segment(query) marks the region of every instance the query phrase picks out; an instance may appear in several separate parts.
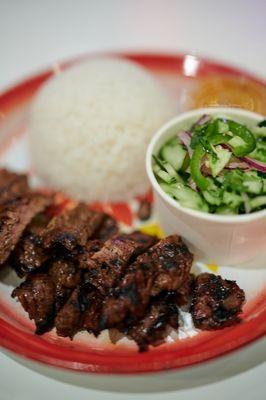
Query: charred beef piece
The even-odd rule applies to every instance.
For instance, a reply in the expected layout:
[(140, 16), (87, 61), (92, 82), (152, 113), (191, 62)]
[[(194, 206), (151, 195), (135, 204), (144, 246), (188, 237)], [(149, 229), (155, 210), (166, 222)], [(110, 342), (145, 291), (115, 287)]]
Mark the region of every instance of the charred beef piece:
[(42, 334), (51, 329), (53, 325), (54, 313), (55, 311), (54, 306), (55, 290), (55, 286), (50, 277), (46, 274), (36, 274), (28, 276), (26, 280), (18, 287), (13, 290), (12, 295), (13, 298), (17, 297), (24, 309), (29, 315), (29, 318), (34, 320), (36, 327), (35, 334)]
[[(178, 306), (179, 300), (176, 292), (164, 292), (152, 299), (143, 317), (137, 320), (131, 317), (127, 318), (122, 322), (118, 326), (119, 331), (135, 341), (139, 347), (139, 351), (143, 351), (147, 350), (149, 345), (157, 346), (164, 342), (166, 337), (172, 329), (177, 329), (179, 325), (179, 320), (178, 322), (179, 314)], [(117, 336), (115, 331), (115, 341)], [(111, 332), (111, 337), (113, 336), (113, 332)]]
[(245, 295), (243, 290), (239, 288), (235, 281), (227, 280), (213, 274), (203, 273), (196, 277), (193, 287), (191, 310), (193, 320), (196, 327), (203, 330), (210, 330), (219, 329), (233, 325), (239, 322), (240, 320), (238, 316), (241, 312), (245, 299)]
[(8, 171), (4, 169), (0, 169), (0, 203), (2, 203), (8, 199), (9, 199), (20, 194), (25, 193), (29, 191), (29, 187), (27, 181), (27, 176), (23, 174), (17, 174), (13, 172)]
[(73, 209), (66, 211), (52, 219), (43, 233), (43, 242), (46, 249), (54, 248), (66, 250), (70, 252), (85, 245), (87, 241), (94, 233), (103, 221), (104, 214), (90, 210), (85, 204), (81, 203)]
[(57, 334), (60, 336), (73, 338), (73, 336), (77, 333), (80, 328), (80, 322), (82, 310), (80, 304), (79, 297), (80, 289), (78, 286), (72, 293), (70, 297), (66, 303), (62, 308), (57, 314), (55, 318), (55, 325)]
[(55, 319), (55, 324), (58, 336), (68, 337), (72, 338), (79, 330), (85, 329), (96, 334), (99, 334), (99, 318), (103, 300), (98, 291), (90, 285), (85, 284), (77, 287), (72, 293), (70, 297), (62, 309), (58, 313)]
[(186, 246), (178, 235), (172, 235), (162, 240), (143, 254), (138, 257), (134, 263), (129, 266), (116, 294), (108, 299), (107, 298), (101, 319), (101, 327), (112, 327), (128, 316), (142, 317), (152, 297), (164, 291), (175, 291), (179, 289), (189, 277), (189, 273), (192, 265), (193, 257)]
[(27, 226), (35, 216), (46, 208), (51, 203), (51, 198), (38, 194), (32, 192), (22, 197), (16, 197), (6, 201), (0, 205), (0, 241), (1, 245), (0, 254), (0, 265), (6, 261), (18, 242)]
[(181, 285), (177, 291), (168, 291), (163, 293), (164, 299), (172, 304), (173, 304), (183, 309), (188, 311), (190, 307), (191, 303), (191, 296), (194, 279), (194, 275), (193, 274), (189, 274), (188, 279), (186, 279), (182, 285)]
[(124, 332), (127, 336), (135, 341), (139, 347), (140, 352), (147, 350), (149, 345), (157, 346), (163, 343), (171, 328), (178, 329), (178, 308), (176, 302), (175, 303), (176, 298), (168, 295), (159, 295), (156, 300), (155, 298), (152, 302), (149, 306), (143, 318), (134, 323), (131, 327), (124, 329)]
[(41, 234), (43, 230), (47, 225), (50, 219), (45, 213), (40, 213), (35, 217), (27, 227), (24, 233), (11, 256), (9, 262), (9, 264), (13, 266), (19, 276), (22, 277), (27, 274), (34, 271), (42, 266), (45, 261), (49, 258), (49, 253), (42, 248), (42, 238)]
[(110, 288), (114, 287), (116, 283), (122, 276), (127, 266), (138, 255), (145, 251), (155, 243), (157, 239), (153, 237), (139, 232), (135, 232), (131, 234), (123, 234), (117, 235), (105, 242), (104, 246), (100, 250), (90, 257), (81, 259), (81, 268), (87, 268), (86, 279), (103, 293), (107, 293)]
[(56, 288), (55, 293), (55, 310), (58, 311), (65, 303), (69, 297), (73, 289), (80, 283), (81, 277), (81, 271), (76, 268), (75, 263), (70, 260), (60, 259), (51, 261), (49, 268), (49, 274)]
[(164, 340), (168, 333), (169, 310), (165, 302), (158, 301), (151, 304), (151, 305), (142, 319), (129, 328), (124, 330), (125, 334), (136, 342), (138, 346), (140, 351), (146, 351), (149, 345), (155, 346), (164, 342)]
[(113, 236), (118, 233), (118, 226), (117, 222), (113, 218), (106, 214), (104, 215), (104, 219), (98, 230), (97, 230), (93, 236), (95, 239), (99, 239), (105, 241), (109, 239)]
[(97, 336), (100, 332), (99, 324), (102, 308), (104, 303), (104, 299), (100, 292), (95, 288), (91, 286), (84, 291), (83, 289), (83, 296), (82, 301), (85, 309), (81, 321), (81, 328), (86, 330), (89, 332), (93, 333)]
[[(82, 248), (78, 256), (79, 268), (81, 269), (85, 269), (85, 271), (88, 267), (88, 265), (87, 264), (91, 257), (103, 247), (104, 243), (102, 240), (96, 239), (94, 240), (89, 240), (86, 245)], [(87, 279), (89, 280), (90, 273), (89, 275), (88, 273)]]

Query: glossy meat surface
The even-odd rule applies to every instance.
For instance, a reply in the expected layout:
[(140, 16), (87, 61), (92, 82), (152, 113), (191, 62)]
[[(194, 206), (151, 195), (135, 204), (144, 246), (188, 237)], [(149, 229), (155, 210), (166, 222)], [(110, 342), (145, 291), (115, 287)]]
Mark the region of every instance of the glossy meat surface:
[(118, 233), (118, 225), (114, 218), (113, 218), (106, 214), (104, 217), (102, 224), (101, 224), (96, 232), (95, 231), (94, 237), (95, 239), (99, 239), (105, 241), (113, 236)]
[(129, 266), (125, 275), (121, 283), (118, 288), (116, 295), (108, 299), (106, 303), (101, 322), (103, 327), (111, 327), (124, 319), (127, 315), (142, 316), (151, 298), (163, 291), (175, 291), (179, 289), (189, 277), (190, 270), (192, 265), (193, 257), (179, 236), (173, 235), (161, 240), (146, 252), (138, 257), (134, 263)]
[(51, 261), (49, 265), (49, 270), (48, 272), (54, 284), (56, 289), (55, 294), (55, 310), (58, 311), (65, 303), (68, 299), (73, 289), (80, 283), (81, 277), (81, 271), (77, 268), (76, 264), (70, 260), (61, 259), (57, 259)]
[(81, 203), (73, 209), (65, 211), (52, 219), (43, 233), (43, 242), (46, 249), (57, 246), (65, 249), (68, 251), (72, 251), (81, 246), (85, 246), (88, 239), (93, 236), (93, 235), (101, 224), (104, 218), (104, 214), (90, 210), (87, 205)]
[(99, 332), (99, 318), (103, 303), (103, 299), (96, 289), (89, 285), (78, 285), (64, 306), (58, 313), (55, 319), (55, 325), (57, 333), (60, 336), (73, 338), (76, 333), (81, 330), (87, 330), (96, 334)]
[(17, 274), (21, 277), (36, 270), (42, 266), (45, 261), (49, 258), (49, 253), (43, 249), (42, 244), (42, 236), (41, 234), (43, 230), (47, 225), (50, 219), (45, 213), (41, 213), (36, 216), (26, 228), (9, 261), (10, 265), (16, 270)]
[(0, 249), (0, 265), (6, 261), (20, 239), (26, 227), (36, 215), (45, 209), (51, 202), (51, 198), (42, 195), (40, 194), (30, 193), (22, 197), (16, 197), (8, 200), (0, 205), (0, 242), (2, 245)]
[(131, 234), (119, 234), (106, 241), (100, 250), (87, 258), (83, 258), (82, 268), (87, 269), (86, 277), (89, 281), (103, 293), (107, 293), (109, 289), (114, 288), (118, 281), (123, 275), (127, 266), (133, 262), (134, 258), (145, 251), (156, 242), (156, 238), (139, 232), (134, 232)]
[(36, 274), (27, 278), (20, 286), (13, 290), (12, 297), (17, 297), (24, 309), (29, 315), (29, 318), (34, 320), (36, 327), (36, 334), (41, 334), (51, 329), (53, 325), (55, 298), (55, 286), (51, 278), (46, 274)]
[(231, 281), (215, 275), (213, 274), (204, 273), (197, 276), (194, 283), (193, 288), (191, 311), (194, 323), (196, 327), (205, 330), (209, 330), (218, 329), (236, 324), (240, 321), (239, 317), (245, 300), (245, 295), (243, 290), (239, 288), (235, 281)]

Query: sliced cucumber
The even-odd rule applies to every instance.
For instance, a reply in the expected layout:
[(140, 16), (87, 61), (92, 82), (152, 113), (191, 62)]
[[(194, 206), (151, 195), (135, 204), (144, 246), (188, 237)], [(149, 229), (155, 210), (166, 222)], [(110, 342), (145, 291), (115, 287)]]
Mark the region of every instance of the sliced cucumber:
[(153, 171), (157, 177), (158, 177), (167, 183), (172, 183), (179, 182), (183, 183), (183, 179), (181, 177), (174, 169), (170, 164), (162, 160), (155, 156), (153, 156), (154, 161), (153, 166)]
[(239, 195), (236, 194), (236, 193), (225, 191), (223, 194), (223, 203), (231, 207), (229, 208), (234, 208), (238, 207), (242, 202), (243, 204), (243, 198)]
[(228, 206), (223, 205), (219, 207), (218, 206), (215, 213), (221, 215), (233, 215), (238, 214), (238, 209), (236, 208), (232, 208)]
[(213, 177), (216, 177), (224, 168), (229, 161), (231, 157), (232, 153), (227, 149), (225, 149), (220, 146), (217, 146), (213, 149), (215, 150), (215, 154), (208, 154), (209, 168), (210, 166), (211, 172)]
[(215, 194), (208, 191), (203, 191), (202, 193), (205, 199), (209, 204), (219, 206), (221, 203), (221, 198), (220, 200), (219, 196), (215, 195)]
[(217, 123), (217, 129), (219, 133), (224, 133), (229, 131), (229, 127), (227, 123), (223, 122), (222, 120), (218, 120)]
[(244, 174), (243, 186), (248, 193), (259, 194), (263, 192), (263, 188), (264, 184), (263, 179), (259, 176), (258, 176), (257, 172), (253, 171), (249, 171)]
[(168, 140), (166, 144), (172, 146), (176, 146), (174, 145), (179, 144), (181, 143), (179, 137), (177, 136), (172, 137), (170, 140)]
[(159, 169), (164, 169), (163, 161), (158, 157), (154, 155), (152, 155), (152, 157), (154, 161), (154, 163), (153, 167), (154, 169), (154, 165), (157, 165), (161, 168)]
[(177, 171), (181, 169), (185, 159), (187, 152), (183, 147), (181, 144), (175, 143), (177, 144), (173, 145), (168, 144), (164, 145), (161, 151), (161, 155), (163, 159), (167, 162)]
[(156, 175), (165, 182), (169, 184), (174, 183), (176, 182), (175, 178), (171, 177), (167, 172), (163, 170), (158, 170), (160, 171), (155, 172)]
[(157, 174), (157, 171), (158, 173), (161, 169), (159, 165), (155, 162), (153, 162), (152, 168), (154, 173)]
[(265, 206), (266, 206), (266, 196), (259, 196), (255, 198), (250, 200), (249, 204), (251, 209), (252, 210), (253, 210), (260, 207)]
[(248, 193), (260, 194), (262, 191), (263, 187), (262, 182), (261, 180), (255, 181), (249, 180), (247, 180), (243, 182), (243, 185)]
[(221, 192), (220, 188), (216, 186), (211, 178), (208, 178), (208, 179), (210, 183), (208, 187), (208, 190), (203, 191), (202, 193), (205, 199), (209, 204), (213, 205), (218, 206), (222, 203), (222, 199)]
[(208, 206), (207, 204), (199, 194), (189, 187), (181, 183), (177, 183), (175, 184), (168, 185), (164, 184), (161, 184), (162, 189), (169, 195), (173, 198), (179, 201), (179, 202), (181, 206), (202, 211), (208, 212)]
[(262, 127), (257, 127), (253, 128), (253, 134), (257, 137), (262, 137), (266, 138), (266, 127), (264, 126)]
[(160, 186), (164, 192), (171, 196), (172, 197), (171, 193), (172, 193), (171, 187), (172, 186), (164, 182), (162, 182), (161, 181)]
[(167, 171), (169, 175), (173, 177), (177, 177), (178, 175), (176, 171), (173, 167), (169, 162), (163, 161), (163, 165), (165, 170)]
[(244, 140), (239, 136), (235, 135), (237, 136), (233, 136), (233, 138), (228, 141), (229, 142), (227, 143), (233, 147), (242, 147), (246, 146), (246, 144)]
[(153, 166), (153, 171), (155, 175), (165, 182), (170, 184), (176, 182), (176, 179), (169, 175), (165, 170), (161, 169), (159, 165), (156, 163), (154, 163)]

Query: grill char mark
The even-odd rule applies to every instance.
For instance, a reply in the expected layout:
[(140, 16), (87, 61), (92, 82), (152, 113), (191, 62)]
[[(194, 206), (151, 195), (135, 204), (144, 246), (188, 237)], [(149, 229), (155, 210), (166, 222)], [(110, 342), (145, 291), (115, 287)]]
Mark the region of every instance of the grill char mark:
[(191, 254), (178, 236), (174, 235), (163, 239), (145, 253), (139, 256), (134, 263), (130, 265), (115, 295), (109, 298), (106, 302), (101, 324), (102, 327), (111, 327), (120, 322), (129, 315), (137, 317), (142, 317), (152, 297), (153, 297), (164, 291), (177, 291), (189, 278), (189, 274), (193, 259)]
[(61, 247), (66, 251), (73, 252), (78, 248), (86, 245), (88, 239), (90, 239), (100, 226), (104, 218), (104, 214), (90, 210), (85, 204), (81, 203), (74, 208), (74, 209), (66, 211), (52, 219), (43, 233), (43, 238), (44, 248), (49, 249), (57, 247)]
[(98, 291), (90, 285), (83, 284), (78, 286), (72, 293), (70, 297), (62, 309), (58, 313), (55, 319), (55, 325), (57, 333), (60, 336), (72, 338), (77, 332), (84, 329), (97, 335), (99, 332), (99, 317), (103, 302), (103, 299)]
[(105, 243), (101, 249), (93, 255), (87, 258), (83, 257), (81, 261), (81, 267), (86, 269), (86, 279), (90, 281), (91, 284), (98, 288), (103, 294), (107, 294), (110, 289), (114, 288), (119, 280), (123, 275), (127, 266), (133, 261), (133, 259), (153, 245), (158, 240), (154, 237), (137, 232), (130, 234), (124, 234), (116, 235), (107, 241)]
[(21, 237), (26, 227), (36, 215), (44, 210), (51, 202), (51, 198), (39, 194), (29, 193), (21, 197), (15, 197), (0, 205), (0, 241), (2, 244), (0, 251), (0, 266), (6, 261), (10, 254), (14, 249)]
[(42, 231), (47, 225), (50, 219), (45, 213), (40, 213), (33, 219), (26, 229), (24, 233), (11, 256), (9, 260), (9, 264), (14, 268), (20, 278), (40, 268), (44, 262), (48, 260), (49, 256), (48, 252), (43, 249), (42, 244), (42, 237), (41, 235)]
[(26, 281), (22, 282), (20, 286), (13, 290), (12, 297), (17, 297), (25, 311), (29, 314), (29, 318), (34, 320), (36, 327), (35, 334), (42, 334), (50, 330), (53, 326), (53, 322), (55, 311), (54, 303), (55, 295), (55, 286), (51, 278), (46, 274), (36, 274), (28, 277)]
[(234, 281), (227, 280), (213, 274), (204, 273), (197, 276), (194, 283), (192, 297), (191, 312), (195, 326), (198, 328), (205, 330), (213, 330), (222, 328), (233, 325), (240, 322), (239, 314), (242, 312), (242, 307), (245, 300), (245, 294)]
[(135, 341), (141, 351), (147, 350), (150, 345), (156, 346), (162, 343), (171, 328), (178, 329), (178, 312), (180, 306), (190, 310), (196, 327), (206, 330), (219, 329), (238, 323), (245, 299), (244, 293), (236, 283), (211, 274), (201, 274), (195, 278), (189, 273), (193, 258), (180, 238), (175, 235), (166, 238), (157, 243), (156, 239), (138, 232), (130, 234), (118, 234), (117, 222), (105, 214), (91, 211), (82, 203), (73, 209), (51, 219), (43, 212), (51, 204), (52, 198), (34, 192), (29, 189), (26, 176), (8, 172), (0, 168), (0, 240), (2, 244), (0, 251), (0, 263), (6, 263), (7, 257), (9, 263), (15, 266), (20, 276), (27, 274), (27, 278), (12, 293), (12, 297), (17, 297), (30, 319), (35, 321), (37, 335), (49, 331), (55, 324), (58, 335), (72, 337), (80, 330), (86, 330), (93, 333), (97, 336), (102, 329), (113, 327)]

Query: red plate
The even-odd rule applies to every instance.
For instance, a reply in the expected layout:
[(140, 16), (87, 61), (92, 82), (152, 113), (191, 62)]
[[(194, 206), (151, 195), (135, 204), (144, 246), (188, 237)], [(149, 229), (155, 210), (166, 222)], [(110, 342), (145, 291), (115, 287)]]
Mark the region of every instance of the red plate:
[[(103, 373), (134, 373), (160, 371), (173, 368), (187, 367), (208, 360), (237, 349), (261, 337), (266, 332), (266, 291), (264, 286), (265, 274), (265, 260), (255, 260), (252, 265), (231, 268), (199, 265), (202, 270), (212, 269), (231, 279), (236, 279), (246, 292), (248, 300), (244, 309), (243, 322), (237, 326), (214, 332), (200, 332), (194, 336), (176, 340), (165, 344), (144, 353), (138, 353), (135, 346), (122, 341), (115, 345), (111, 344), (106, 331), (98, 340), (87, 334), (80, 334), (73, 341), (57, 337), (53, 331), (41, 336), (34, 335), (34, 327), (19, 305), (9, 297), (17, 278), (9, 271), (1, 271), (0, 296), (0, 345), (20, 355), (48, 364), (74, 370)], [(228, 104), (235, 102), (244, 107), (263, 113), (266, 109), (266, 88), (265, 83), (245, 72), (220, 64), (187, 55), (133, 54), (122, 55), (144, 66), (157, 76), (162, 82), (176, 97), (178, 110), (187, 109), (198, 105), (199, 98), (209, 103)], [(28, 79), (11, 88), (0, 96), (0, 160), (2, 164), (21, 169), (29, 168), (24, 146), (24, 138), (27, 132), (27, 110), (35, 93), (43, 82), (59, 70), (66, 67), (79, 60), (71, 60)], [(104, 207), (120, 221), (123, 227), (129, 228), (135, 226), (149, 231), (158, 230), (156, 218), (142, 226), (134, 213), (138, 200), (134, 199), (130, 204), (117, 204), (93, 205), (98, 208)]]

